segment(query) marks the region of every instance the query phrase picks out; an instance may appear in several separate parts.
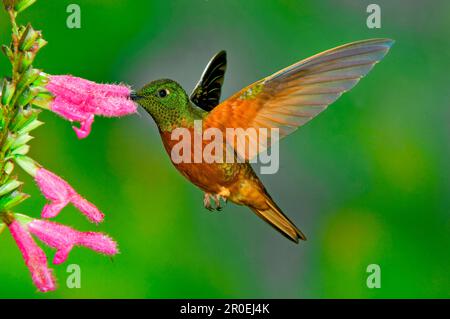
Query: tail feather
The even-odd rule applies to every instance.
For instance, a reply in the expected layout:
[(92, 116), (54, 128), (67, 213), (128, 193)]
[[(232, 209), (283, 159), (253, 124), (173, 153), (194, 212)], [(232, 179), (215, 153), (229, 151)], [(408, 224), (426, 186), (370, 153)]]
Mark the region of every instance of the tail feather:
[(259, 209), (252, 207), (250, 207), (255, 213), (283, 235), (298, 244), (299, 239), (306, 240), (306, 236), (291, 222), (287, 216), (283, 214), (281, 210), (269, 196), (266, 200), (266, 202), (269, 208), (267, 209)]

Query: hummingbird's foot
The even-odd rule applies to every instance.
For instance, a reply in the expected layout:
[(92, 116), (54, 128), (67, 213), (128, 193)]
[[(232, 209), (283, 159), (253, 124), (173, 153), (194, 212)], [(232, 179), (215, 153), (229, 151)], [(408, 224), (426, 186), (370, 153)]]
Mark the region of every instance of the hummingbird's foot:
[(214, 208), (218, 211), (221, 211), (222, 207), (220, 201), (220, 195), (216, 194), (213, 196), (214, 202), (216, 207)]
[(219, 194), (215, 194), (213, 197), (216, 206), (216, 210), (218, 211), (221, 211), (223, 207), (221, 203), (221, 200), (223, 200), (226, 205), (227, 202), (227, 198)]
[(214, 209), (211, 204), (211, 199), (210, 201), (211, 194), (207, 193), (204, 193), (204, 197), (203, 201), (204, 207), (210, 211), (213, 211)]
[[(227, 200), (223, 195), (217, 194), (213, 195), (209, 193), (204, 193), (204, 200), (203, 198), (204, 207), (210, 211), (215, 211), (213, 210), (220, 211), (222, 210), (221, 200), (223, 200), (226, 204)], [(212, 204), (211, 198), (214, 202), (214, 207)]]

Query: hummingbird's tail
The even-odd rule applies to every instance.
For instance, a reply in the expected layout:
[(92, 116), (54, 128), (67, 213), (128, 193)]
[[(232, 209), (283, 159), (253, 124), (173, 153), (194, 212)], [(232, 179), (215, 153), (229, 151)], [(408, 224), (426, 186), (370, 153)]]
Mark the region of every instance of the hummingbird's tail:
[(291, 222), (287, 216), (283, 214), (281, 210), (270, 197), (267, 193), (266, 196), (266, 202), (268, 207), (265, 209), (259, 209), (249, 206), (255, 213), (283, 235), (298, 244), (299, 239), (306, 240), (305, 235)]

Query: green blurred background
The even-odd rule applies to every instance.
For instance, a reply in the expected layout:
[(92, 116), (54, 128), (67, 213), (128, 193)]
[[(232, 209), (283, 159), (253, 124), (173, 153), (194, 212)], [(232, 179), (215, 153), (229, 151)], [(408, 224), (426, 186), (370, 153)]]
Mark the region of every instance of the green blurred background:
[[(202, 207), (202, 193), (175, 171), (164, 151), (154, 124), (145, 112), (119, 119), (97, 119), (89, 138), (78, 141), (68, 122), (44, 111), (41, 117), (47, 124), (35, 132), (31, 155), (48, 168), (67, 179), (73, 186), (105, 212), (105, 223), (94, 227), (72, 207), (66, 208), (56, 220), (83, 230), (106, 231), (119, 242), (121, 254), (111, 259), (82, 248), (74, 249), (67, 263), (54, 267), (60, 288), (48, 294), (37, 293), (18, 249), (7, 231), (0, 235), (0, 297), (61, 298), (222, 298), (313, 298), (450, 297), (450, 220), (449, 215), (450, 199), (450, 124), (450, 1), (377, 1), (382, 11), (382, 29), (368, 29), (366, 7), (373, 1), (265, 1), (212, 0), (206, 1), (40, 0), (19, 18), (22, 23), (30, 21), (36, 29), (42, 29), (49, 44), (39, 55), (35, 65), (52, 74), (71, 74), (101, 82), (126, 82), (137, 88), (151, 80), (164, 77), (176, 79), (189, 91), (193, 88), (209, 58), (220, 49), (227, 49), (229, 62), (224, 87), (223, 99), (248, 84), (308, 56), (344, 43), (367, 38), (390, 37), (397, 41), (386, 58), (348, 94), (344, 95), (323, 114), (280, 144), (280, 172), (261, 177), (275, 200), (308, 236), (308, 241), (295, 246), (244, 208), (229, 204), (221, 213), (210, 213)], [(21, 206), (21, 212), (37, 217), (45, 202), (30, 178), (24, 175), (25, 190), (33, 196)], [(73, 263), (81, 266), (81, 289), (66, 288), (66, 266)], [(379, 263), (381, 270), (381, 289), (369, 289), (366, 285), (366, 266)], [(66, 8), (72, 2), (81, 6), (81, 29), (68, 29)], [(9, 42), (9, 25), (5, 12), (0, 13), (0, 43)], [(9, 75), (9, 66), (5, 57), (0, 58), (0, 75)], [(46, 248), (51, 259), (54, 252)]]

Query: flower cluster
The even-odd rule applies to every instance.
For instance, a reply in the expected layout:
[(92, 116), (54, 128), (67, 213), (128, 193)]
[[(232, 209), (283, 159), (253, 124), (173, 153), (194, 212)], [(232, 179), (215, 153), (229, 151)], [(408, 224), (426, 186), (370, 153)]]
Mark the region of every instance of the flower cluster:
[[(55, 279), (48, 265), (46, 255), (33, 238), (37, 238), (49, 247), (56, 249), (53, 264), (59, 264), (65, 261), (74, 246), (84, 246), (96, 252), (111, 256), (118, 253), (117, 244), (107, 235), (97, 232), (81, 232), (67, 226), (47, 220), (56, 217), (65, 206), (72, 204), (93, 223), (101, 223), (105, 216), (97, 207), (81, 195), (63, 179), (43, 167), (27, 155), (30, 148), (28, 142), (33, 138), (29, 132), (44, 124), (37, 119), (41, 108), (49, 110), (70, 121), (80, 123), (80, 127), (73, 127), (79, 139), (88, 137), (95, 116), (113, 117), (136, 113), (136, 106), (130, 99), (131, 88), (122, 84), (100, 84), (68, 75), (48, 75), (32, 66), (36, 54), (46, 43), (40, 32), (33, 29), (30, 24), (23, 26), (16, 25), (16, 16), (37, 0), (3, 0), (4, 7), (9, 14), (12, 26), (12, 40), (9, 46), (3, 46), (2, 50), (12, 64), (12, 73), (10, 78), (5, 78), (0, 86), (0, 235), (4, 229), (8, 228), (18, 247), (31, 273), (32, 279), (37, 288), (43, 292), (55, 289)], [(40, 220), (12, 211), (15, 207), (29, 196), (21, 191), (22, 184), (13, 173), (16, 164), (35, 179), (36, 184), (48, 202), (43, 208)]]
[(66, 260), (71, 249), (75, 246), (84, 246), (100, 253), (107, 255), (115, 255), (118, 251), (116, 243), (105, 234), (94, 232), (80, 232), (64, 225), (44, 220), (32, 219), (27, 216), (16, 214), (5, 217), (11, 219), (8, 223), (8, 227), (22, 254), (26, 264), (32, 275), (32, 280), (39, 290), (43, 292), (50, 291), (55, 289), (55, 280), (52, 271), (48, 266), (46, 256), (42, 249), (36, 244), (31, 235), (35, 236), (47, 245), (57, 250), (53, 260), (54, 265), (62, 263)]

